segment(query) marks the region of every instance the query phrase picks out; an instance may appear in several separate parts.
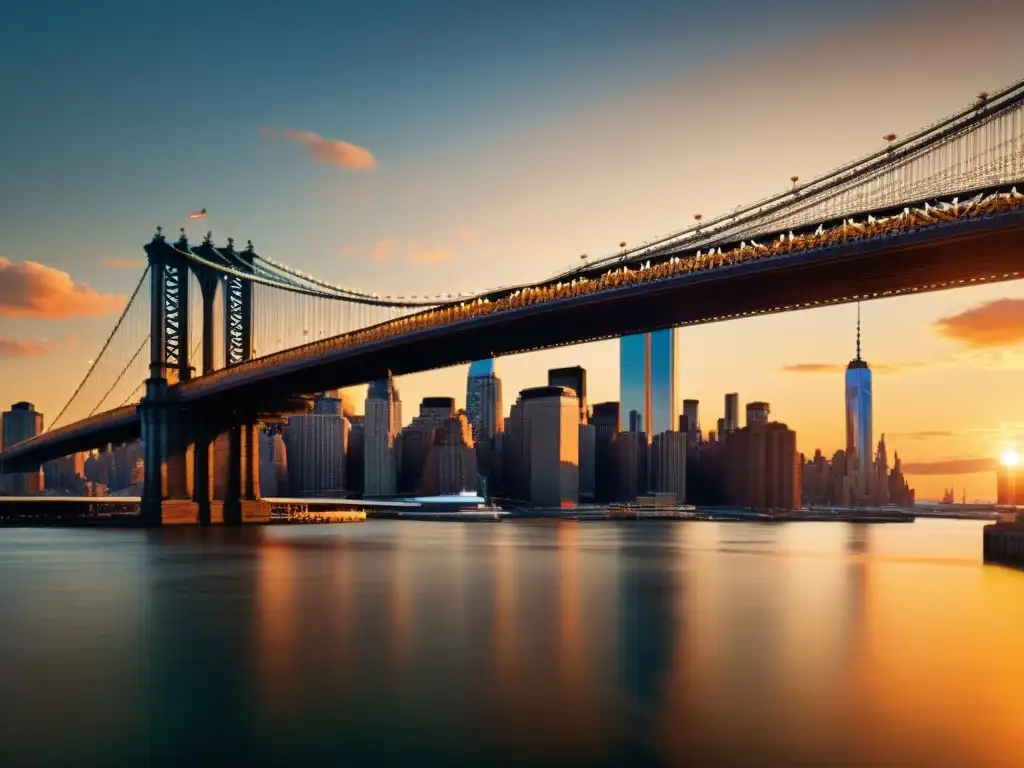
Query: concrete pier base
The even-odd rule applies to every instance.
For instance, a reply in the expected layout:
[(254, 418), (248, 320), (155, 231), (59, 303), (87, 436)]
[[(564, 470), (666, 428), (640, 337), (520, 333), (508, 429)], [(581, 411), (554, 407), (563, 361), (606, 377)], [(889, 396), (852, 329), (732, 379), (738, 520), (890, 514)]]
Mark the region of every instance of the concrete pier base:
[(996, 523), (985, 527), (983, 533), (983, 541), (984, 561), (989, 562), (1024, 568), (1024, 524), (1018, 523)]
[(254, 523), (265, 523), (270, 521), (270, 504), (263, 501), (244, 500), (240, 502), (241, 510), (241, 521), (243, 524)]
[(199, 506), (195, 501), (187, 500), (168, 499), (161, 502), (160, 516), (162, 525), (180, 525), (184, 524), (195, 525), (199, 523)]

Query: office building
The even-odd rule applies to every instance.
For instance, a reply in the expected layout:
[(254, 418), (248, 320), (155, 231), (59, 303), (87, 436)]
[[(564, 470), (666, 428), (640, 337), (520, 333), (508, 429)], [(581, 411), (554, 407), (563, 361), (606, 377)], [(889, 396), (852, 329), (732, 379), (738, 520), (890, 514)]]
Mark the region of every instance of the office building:
[(398, 492), (398, 467), (395, 442), (401, 428), (401, 400), (390, 373), (387, 378), (369, 384), (364, 413), (364, 497), (393, 496)]
[(76, 453), (47, 462), (43, 466), (43, 486), (47, 491), (57, 494), (76, 496), (85, 496), (87, 480), (85, 473), (86, 453)]
[(616, 464), (615, 479), (615, 499), (622, 502), (634, 502), (638, 496), (646, 494), (649, 489), (649, 445), (646, 433), (636, 431), (620, 432), (616, 437), (614, 447)]
[(346, 489), (346, 495), (359, 497), (363, 495), (365, 478), (365, 431), (364, 416), (360, 415), (350, 416), (351, 427), (345, 467)]
[(643, 432), (648, 435), (674, 430), (678, 422), (678, 408), (676, 396), (675, 328), (643, 334), (620, 337), (620, 431)]
[(529, 441), (530, 502), (542, 506), (559, 506), (577, 503), (579, 498), (579, 407), (575, 392), (561, 387), (537, 387), (521, 391), (519, 401), (522, 405)]
[(747, 427), (759, 424), (763, 425), (768, 423), (770, 412), (770, 404), (762, 401), (748, 403), (746, 406), (746, 423)]
[(683, 402), (683, 413), (680, 420), (681, 424), (680, 431), (686, 433), (686, 442), (691, 448), (695, 448), (698, 443), (701, 442), (701, 434), (699, 418), (699, 401), (695, 399), (685, 399)]
[(595, 500), (606, 503), (617, 500), (616, 474), (617, 462), (614, 445), (616, 436), (620, 430), (620, 405), (617, 401), (594, 404), (591, 423), (595, 430)]
[(996, 468), (997, 492), (997, 504), (1009, 506), (1024, 506), (1024, 464), (1001, 462)]
[(760, 509), (800, 509), (802, 505), (801, 483), (802, 479), (802, 459), (796, 448), (796, 433), (781, 423), (756, 421), (732, 435), (723, 447), (725, 468), (725, 503), (730, 506)]
[(419, 493), (427, 496), (450, 495), (477, 490), (477, 459), (473, 444), (471, 427), (464, 411), (460, 411), (443, 420), (439, 427), (431, 430), (433, 442), (427, 457), (419, 486)]
[(688, 434), (672, 431), (656, 435), (652, 442), (650, 453), (651, 488), (654, 492), (673, 495), (677, 503), (684, 503), (686, 499), (686, 470)]
[(861, 359), (860, 330), (860, 309), (858, 303), (857, 312), (856, 356), (848, 365), (845, 378), (846, 453), (855, 456), (860, 470), (865, 471), (872, 467), (872, 375), (868, 364)]
[[(730, 393), (725, 395), (725, 406), (724, 429), (727, 432), (737, 431), (740, 427), (739, 420), (739, 406), (738, 408), (739, 398), (738, 393)], [(720, 440), (723, 433), (720, 430)]]
[[(449, 397), (426, 397), (421, 402), (419, 413), (408, 426), (402, 429), (398, 438), (400, 459), (398, 484), (400, 492), (410, 494), (419, 492), (424, 469), (435, 440), (435, 430), (439, 429), (449, 420), (455, 417), (455, 408), (454, 399)], [(473, 445), (471, 436), (468, 444)]]
[(467, 416), (471, 426), (473, 439), (476, 444), (489, 444), (502, 431), (502, 415), (503, 411), (501, 381), (496, 372), (496, 366), (493, 358), (474, 362), (470, 366), (467, 381)]
[(585, 424), (581, 423), (579, 427), (579, 497), (581, 501), (593, 501), (596, 496), (596, 443), (597, 429), (594, 424)]
[[(289, 418), (283, 432), (283, 442), (287, 457), (286, 461), (289, 495), (296, 497), (339, 496), (345, 493), (345, 466), (351, 424), (342, 414), (342, 400), (333, 393), (320, 393), (314, 398), (312, 411)], [(273, 440), (269, 435), (261, 441), (261, 451), (264, 445), (270, 446), (272, 456), (276, 453)], [(273, 485), (277, 485), (278, 464), (284, 457), (276, 457), (270, 468), (275, 472)], [(261, 453), (261, 469), (264, 469), (264, 457)]]
[[(291, 495), (287, 459), (287, 450), (281, 426), (276, 424), (264, 424), (259, 432), (260, 489), (262, 496), (271, 498), (276, 497), (287, 497)], [(346, 432), (342, 435), (343, 451), (347, 436)], [(344, 469), (342, 465), (342, 487), (344, 487)], [(347, 422), (342, 418), (343, 428), (347, 426)]]
[[(39, 434), (43, 431), (43, 415), (36, 411), (33, 404), (23, 401), (12, 404), (10, 411), (4, 411), (0, 420), (0, 449), (5, 449)], [(0, 475), (0, 483), (5, 494), (18, 495), (38, 493), (42, 490), (42, 475), (40, 471), (25, 473)]]
[(528, 501), (530, 497), (530, 435), (523, 402), (520, 400), (512, 405), (509, 416), (504, 420), (504, 433), (502, 437), (502, 466), (503, 486), (502, 495), (506, 498), (517, 501)]
[(575, 392), (579, 403), (581, 423), (586, 423), (588, 412), (586, 394), (586, 370), (579, 366), (567, 367), (548, 370), (548, 385), (567, 388)]

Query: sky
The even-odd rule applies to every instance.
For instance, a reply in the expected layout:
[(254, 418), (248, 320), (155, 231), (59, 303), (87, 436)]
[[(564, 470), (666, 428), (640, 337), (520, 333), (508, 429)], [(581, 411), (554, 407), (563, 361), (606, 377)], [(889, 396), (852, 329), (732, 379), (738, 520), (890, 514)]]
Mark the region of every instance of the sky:
[[(144, 244), (158, 223), (173, 232), (195, 208), (207, 207), (210, 218), (188, 234), (253, 239), (260, 253), (332, 282), (384, 294), (474, 291), (544, 277), (579, 260), (685, 227), (697, 211), (709, 217), (787, 187), (793, 174), (807, 179), (876, 148), (886, 133), (908, 134), (1024, 74), (1024, 10), (1002, 0), (832, 3), (798, 0), (701, 4), (578, 0), (522, 5), (461, 2), (196, 2), (8, 0), (0, 5), (0, 93), (4, 94), (0, 178), (0, 404), (29, 399), (47, 416), (60, 410), (101, 345), (142, 271)], [(950, 484), (970, 499), (995, 497), (993, 463), (1007, 448), (1024, 445), (1024, 289), (1018, 282), (863, 304), (863, 355), (875, 369), (875, 430), (903, 459), (921, 498), (938, 498)], [(844, 444), (842, 369), (854, 353), (855, 308), (844, 306), (689, 328), (679, 331), (679, 396), (698, 398), (705, 427), (722, 415), (725, 392), (771, 403), (773, 416), (797, 431), (800, 451), (832, 453)], [(577, 364), (587, 367), (590, 402), (618, 398), (617, 344), (604, 342), (500, 359), (507, 408), (520, 389), (545, 382), (547, 367)], [(399, 379), (406, 422), (426, 395), (451, 395), (464, 404), (466, 365)]]

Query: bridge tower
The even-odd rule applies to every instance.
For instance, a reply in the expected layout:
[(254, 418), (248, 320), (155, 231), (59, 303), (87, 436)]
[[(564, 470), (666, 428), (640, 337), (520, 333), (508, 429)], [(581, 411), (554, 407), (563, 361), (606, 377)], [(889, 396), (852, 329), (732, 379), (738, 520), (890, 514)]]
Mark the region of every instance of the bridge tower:
[[(217, 414), (217, 418), (205, 418), (195, 425), (195, 438), (193, 498), (199, 506), (199, 520), (203, 523), (258, 521), (268, 518), (268, 509), (260, 500), (258, 438), (258, 414), (230, 408)], [(214, 344), (218, 323), (214, 308), (218, 289), (223, 291), (224, 366), (228, 368), (250, 360), (253, 353), (253, 282), (243, 276), (253, 273), (254, 250), (251, 241), (244, 252), (236, 252), (231, 237), (226, 247), (216, 249), (208, 232), (203, 244), (191, 250), (206, 263), (223, 265), (225, 273), (193, 261), (190, 266), (200, 286), (203, 309), (203, 375), (214, 371)], [(225, 434), (227, 441), (226, 467), (227, 487), (224, 499), (214, 499), (213, 480), (216, 471), (215, 440), (219, 434)]]
[[(243, 253), (235, 253), (231, 240), (223, 250), (214, 248), (209, 233), (201, 246), (191, 249), (183, 231), (172, 247), (159, 231), (145, 248), (150, 266), (151, 314), (150, 373), (139, 409), (144, 447), (144, 482), (141, 513), (148, 523), (235, 523), (267, 520), (268, 506), (260, 501), (258, 443), (258, 414), (231, 408), (192, 413), (178, 401), (173, 384), (189, 381), (194, 371), (190, 364), (189, 313), (189, 276), (194, 273), (202, 296), (202, 364), (204, 376), (215, 369), (214, 343), (218, 320), (214, 309), (218, 289), (225, 291), (223, 320), (226, 367), (250, 360), (253, 349), (253, 321), (252, 282), (242, 275), (254, 273), (252, 245)], [(213, 500), (214, 438), (227, 431), (227, 496), (221, 500)], [(192, 251), (208, 262), (228, 268), (224, 273), (188, 258)]]
[[(191, 479), (187, 456), (190, 441), (185, 416), (170, 394), (169, 384), (188, 380), (193, 372), (189, 363), (189, 295), (188, 264), (176, 249), (168, 245), (159, 227), (153, 240), (145, 246), (150, 268), (151, 313), (150, 324), (150, 362), (145, 394), (139, 405), (141, 432), (144, 448), (144, 475), (141, 511), (144, 520), (150, 524), (169, 522), (196, 522), (196, 509), (192, 498)], [(183, 238), (175, 245), (180, 249)]]

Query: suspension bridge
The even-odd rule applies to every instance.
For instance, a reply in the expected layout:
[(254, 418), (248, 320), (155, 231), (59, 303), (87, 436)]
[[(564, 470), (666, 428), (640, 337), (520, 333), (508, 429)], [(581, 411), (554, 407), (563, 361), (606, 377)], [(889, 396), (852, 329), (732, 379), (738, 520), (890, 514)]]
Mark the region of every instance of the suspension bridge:
[[(385, 296), (321, 281), (258, 253), (251, 242), (238, 251), (231, 239), (217, 247), (210, 234), (196, 246), (183, 233), (172, 242), (159, 230), (145, 248), (148, 263), (125, 308), (88, 372), (45, 433), (0, 452), (0, 472), (32, 471), (53, 458), (141, 437), (144, 447), (143, 517), (151, 523), (264, 520), (267, 506), (260, 501), (256, 431), (259, 420), (306, 409), (305, 394), (486, 358), (673, 327), (1020, 278), (1024, 265), (1024, 85), (1023, 81), (993, 94), (983, 94), (966, 108), (908, 137), (884, 136), (881, 149), (804, 183), (794, 176), (789, 189), (708, 221), (698, 214), (686, 229), (579, 265), (541, 281), (475, 295)], [(211, 500), (212, 439), (228, 433), (228, 498)]]

